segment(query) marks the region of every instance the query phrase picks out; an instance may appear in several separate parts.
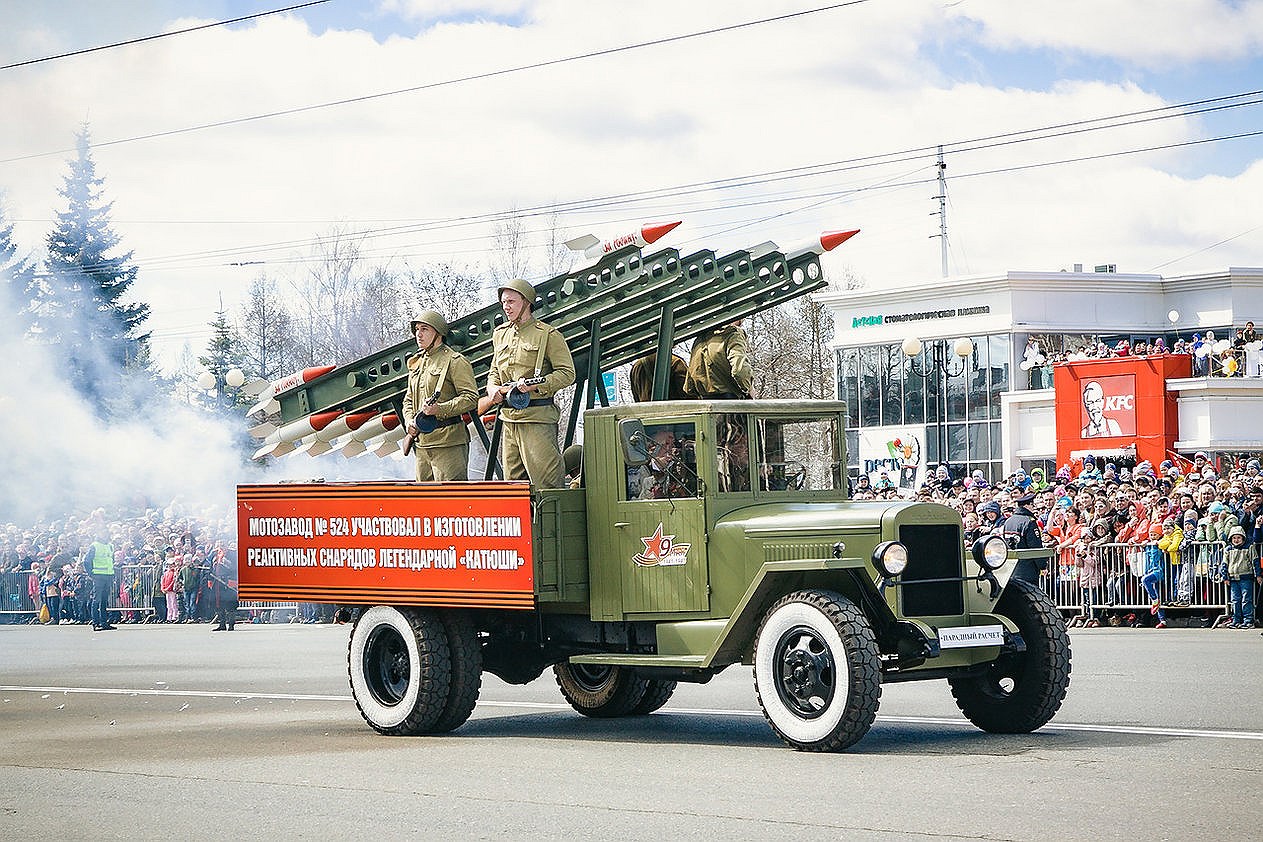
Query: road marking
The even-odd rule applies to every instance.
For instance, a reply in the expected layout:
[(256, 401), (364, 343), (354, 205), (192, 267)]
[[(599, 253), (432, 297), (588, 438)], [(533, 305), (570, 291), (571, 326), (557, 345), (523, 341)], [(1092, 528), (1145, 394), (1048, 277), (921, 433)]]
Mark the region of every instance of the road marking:
[[(350, 695), (293, 694), (275, 693), (236, 693), (224, 691), (199, 691), (193, 690), (24, 686), (0, 685), (1, 692), (26, 692), (136, 696), (152, 696), (309, 701), (354, 702)], [(1054, 732), (1101, 733), (1132, 735), (1263, 741), (1263, 732), (1164, 727), (1052, 722), (1042, 727), (1039, 731)], [(972, 730), (976, 727), (963, 718), (900, 716), (877, 716), (878, 723), (960, 727)], [(763, 719), (761, 711), (733, 709), (703, 709), (668, 707), (658, 710), (659, 715), (749, 717)], [(562, 703), (486, 700), (478, 700), (477, 707), (490, 707), (561, 711), (570, 710), (570, 705)]]

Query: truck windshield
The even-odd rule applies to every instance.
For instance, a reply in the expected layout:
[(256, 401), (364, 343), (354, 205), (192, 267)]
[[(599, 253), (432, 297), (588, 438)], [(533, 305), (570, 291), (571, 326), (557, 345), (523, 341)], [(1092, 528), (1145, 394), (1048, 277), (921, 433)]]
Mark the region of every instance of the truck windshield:
[(838, 450), (840, 435), (837, 417), (778, 419), (761, 418), (757, 420), (758, 450), (759, 461), (757, 465), (760, 491), (802, 491), (835, 490), (841, 487), (841, 458)]

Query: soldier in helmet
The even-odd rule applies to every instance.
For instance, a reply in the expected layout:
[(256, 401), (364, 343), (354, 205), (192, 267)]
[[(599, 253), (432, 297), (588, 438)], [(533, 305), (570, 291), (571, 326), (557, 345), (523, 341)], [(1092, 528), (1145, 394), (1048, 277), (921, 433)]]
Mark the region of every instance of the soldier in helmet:
[[(417, 481), (464, 481), (468, 479), (467, 469), (470, 437), (462, 416), (475, 410), (478, 402), (478, 390), (470, 363), (460, 354), (451, 349), (444, 341), (449, 329), (446, 320), (435, 310), (423, 310), (409, 322), (419, 350), (407, 360), (407, 388), (403, 403), (404, 421), (415, 452)], [(421, 422), (426, 427), (433, 425), (432, 431), (422, 432), (417, 425), (418, 414), (433, 420)]]
[[(507, 321), (493, 332), (493, 357), (488, 379), (487, 396), (480, 401), (480, 414), (494, 405), (499, 406), (503, 427), (501, 452), (507, 479), (528, 479), (541, 488), (564, 488), (564, 474), (558, 439), (559, 410), (554, 402), (555, 393), (575, 382), (575, 370), (571, 353), (560, 331), (533, 318), (533, 307), (536, 296), (534, 288), (524, 280), (514, 279), (501, 284), (497, 293)], [(516, 409), (510, 401), (525, 400), (525, 406)]]
[(738, 320), (699, 335), (693, 345), (688, 366), (685, 393), (699, 399), (747, 399), (753, 397), (753, 372), (748, 360), (748, 339), (741, 326), (742, 320)]

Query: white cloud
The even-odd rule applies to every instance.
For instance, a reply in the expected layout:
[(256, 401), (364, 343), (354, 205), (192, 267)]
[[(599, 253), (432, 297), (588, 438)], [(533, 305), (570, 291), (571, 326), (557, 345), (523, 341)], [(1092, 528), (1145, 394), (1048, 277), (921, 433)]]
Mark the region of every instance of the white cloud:
[(1200, 60), (1219, 61), (1256, 56), (1263, 43), (1263, 3), (1258, 0), (1181, 0), (1175, 3), (1155, 3), (1150, 0), (1064, 0), (1055, 4), (1026, 2), (962, 3), (948, 8), (949, 16), (979, 24), (984, 42), (993, 48), (1009, 50), (1032, 47), (1079, 52), (1113, 58), (1145, 67), (1159, 67), (1171, 62), (1183, 63)]
[[(950, 84), (923, 48), (949, 31), (949, 15), (975, 14), (994, 43), (1031, 47), (1034, 28), (1058, 50), (1118, 40), (1117, 51), (1161, 55), (1164, 33), (1186, 27), (1191, 40), (1231, 53), (1263, 29), (1244, 26), (1259, 4), (1241, 4), (1234, 18), (1206, 14), (1195, 34), (1181, 4), (1150, 4), (1143, 20), (1153, 38), (1123, 38), (1120, 19), (1060, 8), (1057, 21), (1032, 20), (1034, 4), (870, 4), (723, 34), (268, 120), (101, 148), (95, 153), (120, 234), (143, 268), (135, 294), (152, 304), (160, 351), (167, 359), (189, 335), (199, 353), (221, 292), (230, 311), (259, 267), (230, 268), (228, 261), (266, 259), (273, 274), (303, 271), (285, 260), (339, 219), (361, 228), (478, 214), (842, 160), (1165, 105), (1162, 95), (1130, 83), (1074, 82), (1032, 92), (1014, 84)], [(0, 139), (0, 159), (69, 147), (77, 124), (90, 120), (95, 140), (104, 141), (413, 86), (800, 10), (799, 2), (548, 2), (429, 5), (462, 15), (412, 36), (376, 40), (366, 32), (331, 29), (315, 36), (297, 17), (281, 17), (84, 56), (0, 75), (7, 130)], [(1136, 271), (1240, 232), (1240, 216), (1259, 193), (1257, 166), (1232, 178), (1190, 171), (1193, 152), (1175, 151), (973, 178), (967, 173), (1190, 140), (1208, 131), (1196, 120), (1182, 119), (948, 156), (954, 269), (985, 272), (1108, 261)], [(919, 280), (938, 272), (933, 166), (924, 160), (563, 216), (567, 235), (623, 229), (635, 220), (686, 219), (669, 242), (724, 250), (772, 238), (787, 242), (828, 228), (861, 227), (865, 232), (828, 259), (876, 282)], [(29, 248), (42, 243), (65, 168), (64, 155), (0, 165), (0, 181), (17, 218), (19, 240)], [(485, 225), (368, 240), (381, 259), (486, 261)], [(1222, 246), (1179, 270), (1259, 263), (1263, 236), (1253, 235)], [(478, 19), (478, 12), (525, 19), (521, 26)], [(828, 199), (823, 193), (922, 182)], [(1166, 216), (1192, 221), (1159, 237)], [(786, 204), (749, 204), (788, 195)], [(246, 247), (290, 242), (274, 251)]]

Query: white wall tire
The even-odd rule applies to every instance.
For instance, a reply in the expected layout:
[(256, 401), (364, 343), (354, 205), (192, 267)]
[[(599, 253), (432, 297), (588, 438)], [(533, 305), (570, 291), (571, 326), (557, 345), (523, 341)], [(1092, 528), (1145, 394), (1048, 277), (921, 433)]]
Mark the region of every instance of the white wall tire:
[(366, 722), (380, 733), (391, 735), (413, 735), (430, 733), (447, 707), (451, 680), (450, 651), (443, 625), (431, 610), (415, 608), (399, 609), (388, 606), (374, 606), (361, 615), (353, 628), (348, 646), (348, 673), (355, 702)]
[(789, 594), (773, 604), (764, 617), (755, 643), (755, 689), (767, 721), (780, 738), (798, 750), (839, 751), (852, 745), (867, 733), (875, 719), (881, 692), (878, 652), (872, 630), (863, 614), (845, 597), (834, 592), (811, 590)]

